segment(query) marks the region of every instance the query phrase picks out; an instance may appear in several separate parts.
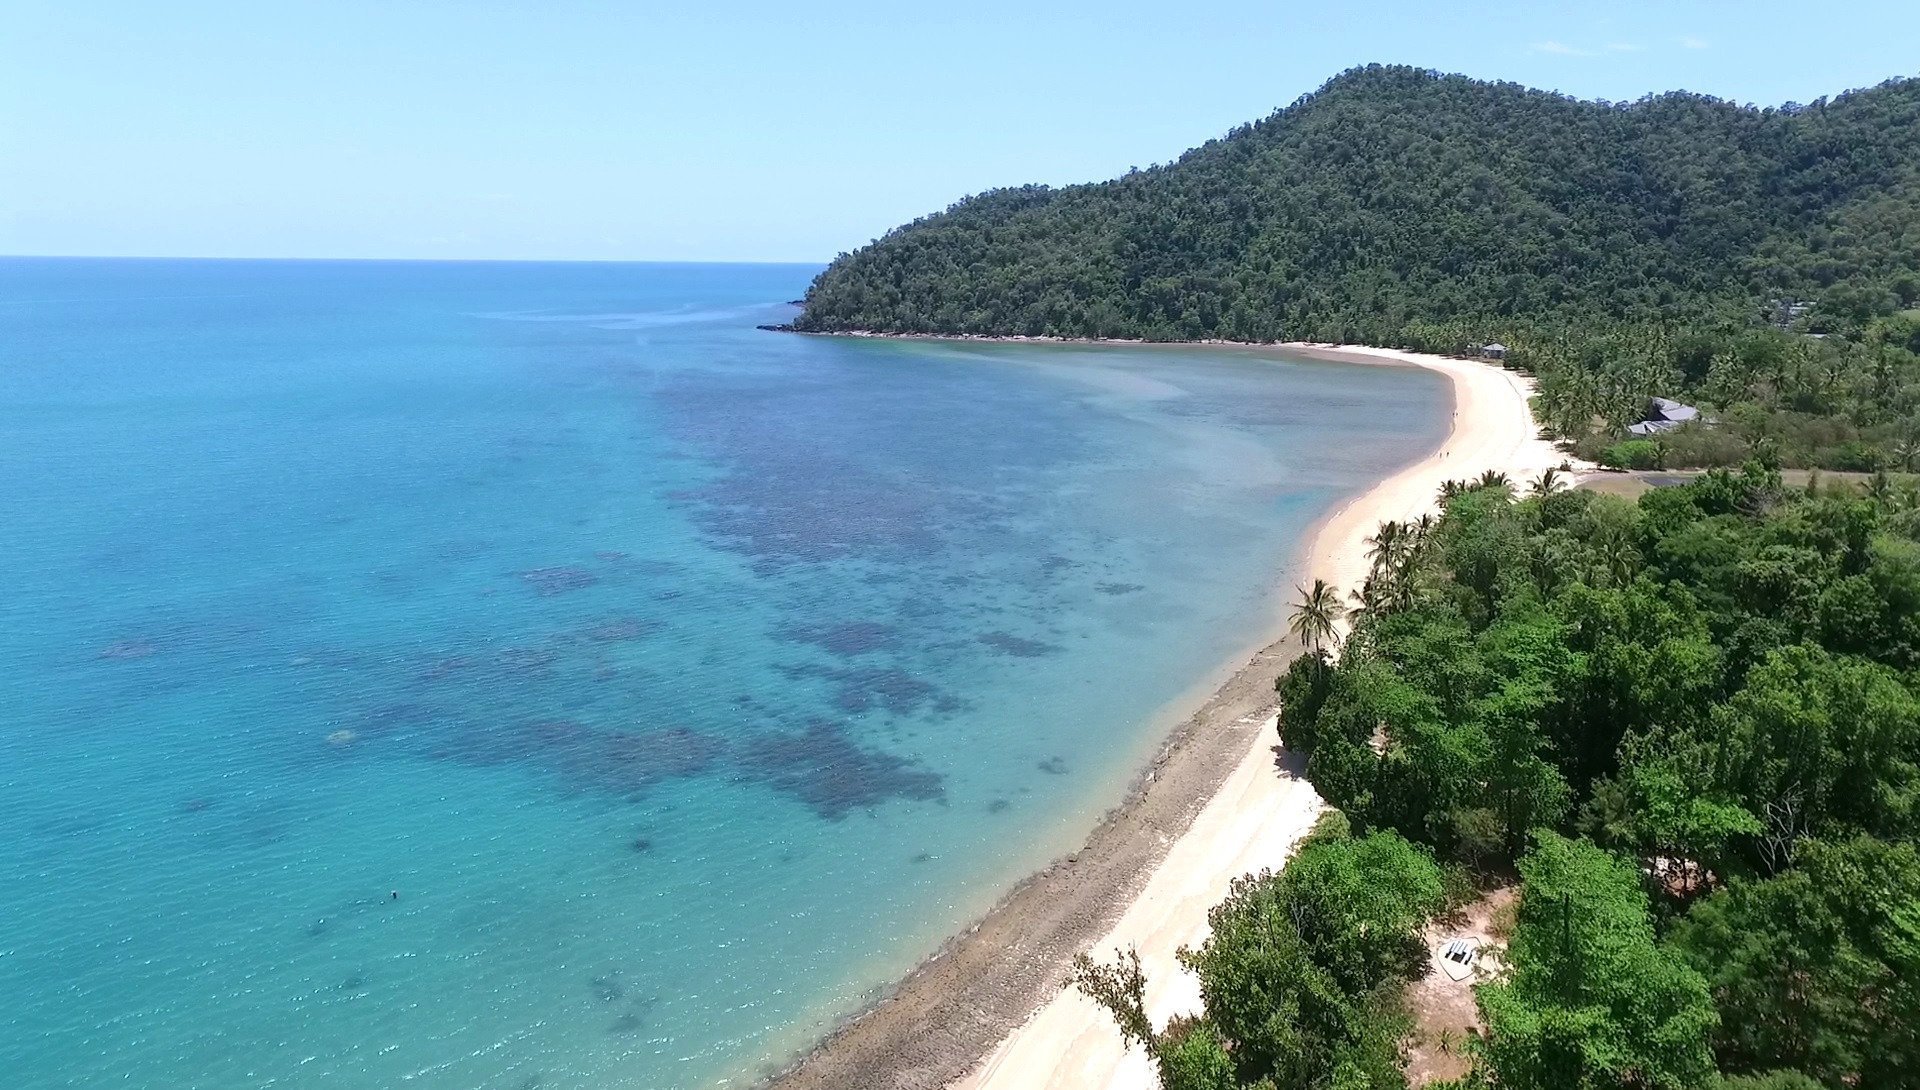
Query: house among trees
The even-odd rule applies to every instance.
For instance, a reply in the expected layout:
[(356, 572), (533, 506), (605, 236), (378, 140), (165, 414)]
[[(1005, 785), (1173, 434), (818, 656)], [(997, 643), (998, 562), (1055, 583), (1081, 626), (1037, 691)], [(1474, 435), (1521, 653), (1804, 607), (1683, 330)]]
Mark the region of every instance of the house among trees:
[(1626, 430), (1631, 434), (1639, 436), (1651, 436), (1671, 431), (1687, 423), (1700, 419), (1699, 411), (1694, 407), (1667, 398), (1653, 397), (1643, 421), (1629, 426)]
[(1496, 342), (1482, 346), (1479, 351), (1480, 355), (1485, 358), (1499, 360), (1504, 359), (1508, 350), (1505, 345)]
[(1807, 316), (1814, 308), (1813, 304), (1789, 298), (1780, 298), (1769, 301), (1769, 318), (1774, 326), (1783, 331), (1791, 330), (1794, 323)]

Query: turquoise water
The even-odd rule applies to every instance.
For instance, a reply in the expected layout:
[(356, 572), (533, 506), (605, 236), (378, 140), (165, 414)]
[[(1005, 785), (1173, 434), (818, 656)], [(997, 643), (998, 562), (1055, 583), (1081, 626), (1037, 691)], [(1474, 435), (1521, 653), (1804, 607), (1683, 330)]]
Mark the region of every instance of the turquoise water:
[(20, 1087), (692, 1087), (749, 1080), (861, 1003), (1033, 868), (1083, 836), (1163, 730), (1162, 710), (1272, 621), (1279, 572), (1305, 528), (1338, 499), (1437, 443), (1446, 419), (1443, 381), (1422, 371), (1265, 360), (1202, 350), (949, 345), (816, 339), (761, 332), (816, 271), (805, 267), (0, 259), (0, 569), (9, 583), (0, 642), (0, 1073)]

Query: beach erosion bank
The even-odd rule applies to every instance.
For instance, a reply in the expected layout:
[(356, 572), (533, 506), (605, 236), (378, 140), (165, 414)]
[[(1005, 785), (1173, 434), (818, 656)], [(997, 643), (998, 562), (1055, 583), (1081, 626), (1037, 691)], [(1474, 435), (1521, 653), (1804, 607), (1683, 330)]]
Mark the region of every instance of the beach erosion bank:
[[(1143, 1052), (1127, 1049), (1106, 1012), (1064, 985), (1073, 955), (1134, 948), (1148, 977), (1147, 1008), (1157, 1023), (1201, 1007), (1197, 981), (1176, 962), (1177, 949), (1205, 941), (1207, 909), (1224, 897), (1235, 877), (1282, 866), (1324, 807), (1294, 759), (1277, 745), (1274, 681), (1298, 651), (1279, 616), (1249, 656), (1237, 656), (1228, 679), (1176, 727), (1122, 804), (1109, 812), (1080, 849), (1023, 881), (975, 925), (951, 940), (865, 1013), (849, 1021), (806, 1057), (771, 1081), (778, 1090), (837, 1087), (986, 1090), (1151, 1088), (1156, 1076)], [(1435, 509), (1442, 483), (1499, 470), (1519, 484), (1566, 459), (1539, 435), (1528, 405), (1532, 384), (1526, 376), (1484, 363), (1388, 349), (1290, 343), (1270, 348), (1225, 348), (1359, 364), (1424, 367), (1447, 377), (1452, 395), (1451, 426), (1439, 448), (1344, 502), (1315, 525), (1280, 580), (1286, 586), (1323, 578), (1345, 591), (1359, 586), (1369, 567), (1365, 543), (1381, 521), (1414, 519)]]

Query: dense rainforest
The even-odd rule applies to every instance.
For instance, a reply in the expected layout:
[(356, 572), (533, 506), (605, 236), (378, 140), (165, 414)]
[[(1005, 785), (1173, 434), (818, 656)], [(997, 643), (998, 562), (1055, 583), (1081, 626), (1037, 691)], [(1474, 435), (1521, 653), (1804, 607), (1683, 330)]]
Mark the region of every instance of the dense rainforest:
[[(1338, 812), (1281, 873), (1245, 879), (1213, 913), (1211, 938), (1181, 957), (1200, 979), (1205, 1011), (1159, 1030), (1141, 1018), (1139, 963), (1080, 963), (1075, 983), (1118, 1015), (1124, 1032), (1156, 1058), (1167, 1090), (1234, 1090), (1241, 1087), (1400, 1090), (1409, 982), (1428, 970), (1423, 925), (1487, 884), (1519, 883), (1504, 972), (1475, 988), (1481, 1031), (1463, 1046), (1471, 1068), (1453, 1090), (1920, 1088), (1920, 490), (1877, 477), (1869, 487), (1783, 486), (1779, 473), (1758, 463), (1629, 500), (1566, 487), (1551, 471), (1524, 491), (1498, 475), (1448, 485), (1439, 517), (1383, 525), (1371, 541), (1373, 573), (1347, 600), (1323, 583), (1304, 594), (1294, 621), (1309, 647), (1280, 681), (1283, 741), (1306, 758), (1306, 775)], [(1337, 647), (1342, 613), (1353, 627)]]
[(1246, 341), (1316, 340), (1464, 353), (1491, 341), (1509, 346), (1508, 361), (1540, 376), (1539, 416), (1554, 433), (1597, 455), (1615, 445), (1656, 394), (1696, 402), (1713, 419), (1619, 456), (1653, 464), (1739, 464), (1748, 457), (1848, 469), (1920, 468), (1920, 79), (1895, 81), (1810, 104), (1759, 110), (1685, 92), (1609, 104), (1400, 66), (1353, 69), (1278, 112), (1157, 166), (1103, 183), (991, 190), (907, 225), (834, 262), (810, 286), (796, 330)]

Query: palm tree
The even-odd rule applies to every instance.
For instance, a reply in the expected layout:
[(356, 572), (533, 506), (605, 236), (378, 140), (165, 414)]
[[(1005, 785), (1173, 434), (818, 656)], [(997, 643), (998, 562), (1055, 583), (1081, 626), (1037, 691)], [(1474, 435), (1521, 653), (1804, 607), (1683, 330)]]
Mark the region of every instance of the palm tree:
[(1607, 575), (1613, 587), (1625, 587), (1632, 582), (1639, 569), (1642, 558), (1639, 549), (1625, 532), (1616, 532), (1603, 537), (1599, 544), (1599, 551)]
[(1531, 486), (1532, 495), (1543, 498), (1565, 490), (1567, 486), (1561, 475), (1560, 470), (1556, 468), (1547, 468), (1534, 481)]
[(1866, 485), (1867, 496), (1883, 509), (1890, 507), (1894, 498), (1894, 491), (1891, 479), (1884, 468), (1875, 470)]
[(1406, 524), (1390, 520), (1380, 523), (1375, 535), (1365, 539), (1369, 557), (1376, 571), (1393, 567), (1405, 553), (1409, 544)]
[(1485, 488), (1505, 488), (1510, 487), (1510, 480), (1504, 472), (1488, 468), (1474, 483), (1476, 487)]
[(1920, 435), (1911, 435), (1896, 443), (1893, 453), (1895, 459), (1902, 470), (1910, 473), (1915, 471), (1916, 464), (1920, 464)]
[(1311, 588), (1295, 585), (1301, 597), (1294, 607), (1289, 624), (1291, 632), (1299, 638), (1309, 651), (1317, 656), (1338, 641), (1337, 622), (1345, 613), (1345, 606), (1341, 603), (1337, 589), (1323, 579), (1315, 579)]
[(1438, 500), (1442, 505), (1460, 495), (1466, 490), (1467, 486), (1465, 482), (1455, 479), (1450, 479), (1443, 482), (1438, 495)]
[(1378, 587), (1374, 578), (1370, 576), (1363, 582), (1362, 590), (1349, 592), (1348, 597), (1350, 605), (1347, 609), (1346, 616), (1357, 623), (1361, 618), (1378, 612), (1381, 604), (1378, 599)]
[(1430, 513), (1416, 522), (1382, 522), (1374, 537), (1366, 539), (1372, 564), (1361, 595), (1369, 612), (1379, 613), (1403, 609), (1412, 605), (1415, 577), (1426, 534), (1435, 523)]

